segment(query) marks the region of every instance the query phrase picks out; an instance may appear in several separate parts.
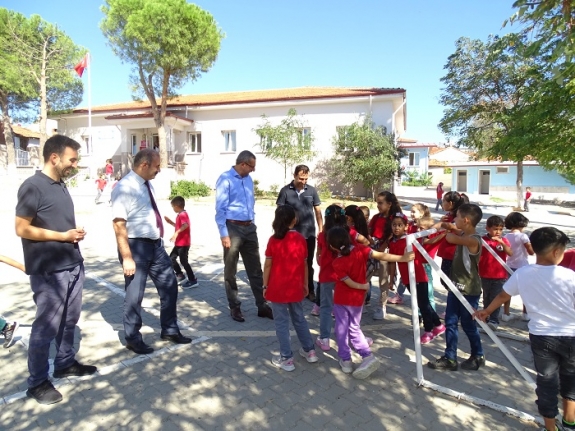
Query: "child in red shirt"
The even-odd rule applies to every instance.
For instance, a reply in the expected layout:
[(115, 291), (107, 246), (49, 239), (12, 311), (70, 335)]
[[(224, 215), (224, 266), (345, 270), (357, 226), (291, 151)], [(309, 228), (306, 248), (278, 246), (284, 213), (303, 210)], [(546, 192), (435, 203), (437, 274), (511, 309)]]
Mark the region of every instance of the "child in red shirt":
[(295, 210), (291, 205), (281, 205), (276, 208), (274, 221), (272, 225), (274, 233), (268, 242), (265, 254), (266, 258), (263, 274), (263, 290), (264, 296), (271, 304), (276, 332), (280, 346), (280, 356), (272, 359), (273, 365), (286, 371), (293, 371), (295, 368), (290, 339), (289, 325), (290, 317), (301, 346), (299, 353), (310, 363), (318, 362), (313, 340), (304, 314), (302, 301), (308, 294), (308, 287), (307, 244), (305, 238), (299, 233), (293, 229), (297, 221)]
[[(170, 241), (174, 243), (174, 247), (170, 255), (174, 271), (177, 279), (181, 284), (183, 288), (199, 287), (199, 284), (189, 263), (188, 258), (189, 250), (191, 245), (190, 224), (189, 216), (185, 210), (185, 202), (184, 198), (180, 196), (176, 196), (171, 201), (172, 208), (177, 214), (175, 224), (169, 217), (165, 216), (165, 221), (169, 224), (175, 227), (175, 231)], [(177, 261), (178, 257), (187, 275), (187, 280), (183, 273), (181, 268)]]
[(531, 189), (530, 187), (526, 187), (526, 191), (524, 205), (524, 210), (525, 212), (529, 212), (529, 204), (532, 196)]
[[(483, 294), (483, 305), (484, 309), (489, 307), (494, 298), (502, 292), (503, 287), (509, 276), (507, 271), (492, 255), (489, 251), (486, 250), (481, 253), (479, 264), (479, 274), (481, 278)], [(504, 226), (504, 220), (498, 216), (492, 216), (487, 219), (486, 224), (487, 234), (482, 238), (496, 253), (505, 263), (507, 257), (513, 255), (509, 240), (501, 237)], [(499, 324), (500, 307), (496, 309), (487, 319), (487, 323), (492, 330), (496, 330)]]
[[(464, 204), (469, 202), (468, 198), (465, 194), (454, 191), (449, 191), (443, 196), (442, 205), (443, 210), (448, 212), (441, 218), (441, 222), (453, 224), (459, 207)], [(450, 277), (452, 264), (457, 246), (448, 242), (445, 238), (440, 243), (437, 255), (442, 258), (441, 269), (448, 277)], [(443, 280), (441, 280), (441, 284), (447, 289), (447, 286)]]
[(104, 175), (102, 175), (97, 179), (95, 181), (97, 188), (97, 195), (95, 199), (95, 203), (98, 204), (101, 196), (106, 186), (107, 182)]
[[(417, 299), (420, 312), (423, 319), (424, 327), (425, 331), (421, 337), (421, 344), (426, 344), (439, 335), (445, 332), (445, 327), (441, 322), (437, 314), (430, 304), (429, 299), (427, 274), (423, 265), (424, 259), (416, 250), (414, 263), (415, 273)], [(389, 248), (389, 253), (400, 256), (404, 253), (407, 245), (406, 236), (408, 221), (406, 215), (399, 213), (393, 217), (391, 224), (392, 230), (394, 237), (390, 243)], [(397, 263), (403, 284), (409, 289), (409, 282), (408, 265), (405, 263)], [(390, 278), (395, 276), (396, 268), (396, 263), (391, 263), (389, 267)]]
[[(353, 373), (354, 378), (365, 379), (379, 368), (380, 363), (370, 350), (369, 344), (360, 327), (365, 291), (369, 286), (366, 279), (366, 263), (369, 258), (375, 258), (379, 260), (391, 262), (408, 261), (413, 259), (414, 254), (410, 253), (400, 256), (394, 256), (387, 253), (379, 252), (358, 244), (353, 245), (349, 234), (346, 229), (338, 227), (331, 228), (327, 235), (328, 244), (332, 250), (338, 253), (338, 257), (333, 261), (333, 267), (337, 277), (334, 294), (335, 333), (338, 347), (339, 364), (345, 374)], [(362, 358), (362, 364), (354, 371), (352, 367), (350, 341), (355, 350)]]

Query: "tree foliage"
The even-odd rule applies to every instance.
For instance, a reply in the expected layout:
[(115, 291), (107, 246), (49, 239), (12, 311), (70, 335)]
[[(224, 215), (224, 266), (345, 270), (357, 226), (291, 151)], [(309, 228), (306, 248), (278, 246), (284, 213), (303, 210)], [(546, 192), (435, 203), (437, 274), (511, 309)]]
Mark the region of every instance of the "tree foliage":
[(150, 103), (160, 142), (161, 167), (167, 167), (166, 132), (164, 126), (167, 102), (176, 95), (176, 90), (189, 81), (195, 81), (204, 73), (208, 71), (216, 60), (223, 34), (210, 13), (184, 0), (106, 0), (106, 4), (101, 8), (105, 16), (100, 26), (114, 53), (125, 63), (131, 63), (133, 67), (130, 79), (135, 100), (145, 96)]
[(262, 115), (263, 122), (255, 131), (260, 138), (260, 143), (256, 144), (267, 157), (281, 164), (284, 169), (284, 180), (287, 180), (287, 174), (288, 166), (294, 165), (305, 162), (314, 157), (316, 153), (313, 149), (314, 136), (311, 128), (307, 128), (302, 118), (298, 117), (296, 109), (290, 108), (287, 115), (278, 125), (274, 126), (265, 115)]
[(337, 134), (333, 139), (335, 154), (332, 162), (336, 171), (341, 173), (341, 181), (351, 187), (361, 183), (364, 187), (372, 192), (372, 197), (376, 196), (376, 189), (380, 184), (392, 181), (395, 175), (399, 170), (399, 152), (395, 145), (393, 135), (387, 134), (386, 128), (375, 124), (370, 116), (349, 126), (339, 128)]

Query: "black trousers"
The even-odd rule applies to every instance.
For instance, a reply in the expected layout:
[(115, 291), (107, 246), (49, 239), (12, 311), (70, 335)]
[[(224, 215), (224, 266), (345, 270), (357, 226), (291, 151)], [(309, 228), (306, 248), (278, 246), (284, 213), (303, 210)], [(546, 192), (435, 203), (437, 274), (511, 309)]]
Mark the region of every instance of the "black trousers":
[(174, 247), (170, 254), (170, 258), (172, 263), (172, 267), (177, 275), (181, 275), (182, 271), (179, 264), (178, 265), (177, 259), (179, 258), (181, 264), (186, 272), (187, 277), (189, 281), (195, 280), (195, 276), (190, 264), (189, 265), (188, 257), (190, 246), (174, 246)]
[(308, 273), (308, 284), (309, 294), (314, 293), (315, 289), (313, 278), (314, 275), (313, 262), (315, 258), (316, 236), (311, 236), (306, 239), (307, 245), (308, 255), (307, 259)]

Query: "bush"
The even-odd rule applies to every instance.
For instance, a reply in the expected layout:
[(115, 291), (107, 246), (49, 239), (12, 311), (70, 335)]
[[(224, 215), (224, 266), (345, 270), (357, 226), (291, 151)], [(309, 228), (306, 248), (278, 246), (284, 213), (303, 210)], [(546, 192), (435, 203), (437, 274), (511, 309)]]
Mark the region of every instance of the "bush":
[(180, 196), (184, 198), (197, 197), (205, 197), (210, 195), (211, 191), (210, 187), (202, 181), (198, 182), (194, 181), (181, 180), (179, 181), (171, 181), (171, 189), (169, 198), (171, 199), (176, 196)]
[(265, 196), (265, 192), (261, 189), (259, 187), (260, 181), (258, 180), (253, 180), (254, 192), (255, 197), (257, 198), (261, 198)]
[(277, 195), (279, 190), (279, 185), (277, 184), (272, 184), (270, 187), (270, 193), (274, 195)]
[(428, 173), (419, 173), (415, 171), (407, 171), (404, 175), (406, 178), (400, 183), (404, 186), (428, 186), (432, 184), (432, 176)]
[(452, 172), (452, 168), (446, 167), (448, 168), (444, 168), (443, 170), (444, 174), (451, 174)]
[(324, 202), (332, 198), (332, 193), (327, 183), (322, 183), (317, 187), (317, 191), (320, 198), (320, 200)]

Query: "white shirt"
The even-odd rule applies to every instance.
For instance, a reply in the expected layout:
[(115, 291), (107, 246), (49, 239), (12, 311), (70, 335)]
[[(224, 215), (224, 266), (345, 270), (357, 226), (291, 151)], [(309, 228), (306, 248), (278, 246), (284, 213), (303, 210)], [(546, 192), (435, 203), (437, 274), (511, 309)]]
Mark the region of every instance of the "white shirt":
[(520, 268), (529, 264), (528, 259), (528, 253), (525, 244), (530, 243), (530, 240), (526, 233), (520, 232), (512, 232), (504, 236), (509, 242), (514, 255), (507, 257), (507, 265), (512, 269), (516, 269)]
[[(157, 226), (155, 213), (152, 206), (145, 180), (133, 171), (130, 171), (127, 175), (118, 182), (112, 192), (112, 213), (113, 219), (122, 219), (126, 220), (127, 233), (129, 238), (143, 238), (156, 239), (160, 238), (160, 232)], [(153, 194), (153, 188), (151, 184), (150, 185)]]
[(510, 277), (503, 287), (504, 291), (512, 296), (519, 294), (531, 319), (528, 324), (529, 332), (534, 335), (553, 336), (575, 336), (575, 271), (559, 266), (548, 266), (533, 264), (519, 269)]

